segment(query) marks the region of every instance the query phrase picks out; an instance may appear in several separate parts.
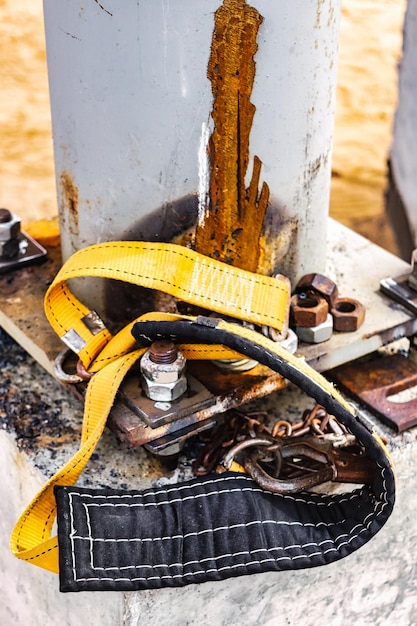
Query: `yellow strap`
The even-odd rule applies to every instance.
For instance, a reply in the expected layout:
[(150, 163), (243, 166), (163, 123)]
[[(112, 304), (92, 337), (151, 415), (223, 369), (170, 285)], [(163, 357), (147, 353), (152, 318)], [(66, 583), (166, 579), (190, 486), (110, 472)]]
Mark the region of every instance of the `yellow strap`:
[(90, 311), (69, 291), (67, 281), (74, 278), (89, 276), (115, 279), (149, 288), (160, 290), (189, 303), (226, 315), (261, 325), (267, 325), (281, 331), (287, 321), (290, 286), (288, 279), (282, 276), (273, 278), (252, 273), (222, 263), (175, 244), (136, 242), (111, 242), (88, 247), (77, 252), (65, 263), (48, 290), (45, 300), (45, 311), (49, 321), (60, 338), (73, 331), (85, 341), (85, 346), (77, 352), (85, 367), (89, 366), (111, 337), (107, 328), (94, 336), (83, 321)]
[(118, 359), (96, 374), (89, 383), (86, 394), (84, 416), (80, 448), (70, 459), (42, 488), (20, 517), (16, 524), (11, 537), (10, 546), (12, 552), (19, 558), (33, 563), (48, 570), (55, 572), (59, 572), (58, 559), (58, 545), (56, 537), (49, 537), (56, 514), (56, 506), (53, 491), (54, 486), (58, 484), (74, 485), (91, 456), (101, 436), (118, 388), (126, 373), (141, 355), (144, 350), (137, 350)]
[[(80, 448), (73, 456), (43, 487), (20, 517), (12, 533), (10, 544), (12, 552), (18, 557), (54, 572), (59, 571), (57, 538), (50, 536), (56, 512), (53, 489), (56, 484), (73, 485), (79, 477), (100, 439), (117, 391), (125, 375), (144, 351), (137, 350), (130, 332), (133, 322), (113, 337), (106, 328), (94, 336), (82, 320), (90, 312), (69, 290), (66, 280), (83, 276), (114, 278), (160, 290), (199, 306), (258, 324), (266, 324), (281, 331), (285, 323), (290, 290), (288, 280), (283, 277), (271, 278), (255, 275), (206, 258), (190, 250), (171, 244), (156, 244), (129, 242), (117, 242), (94, 246), (79, 251), (67, 261), (48, 290), (45, 300), (45, 311), (50, 322), (60, 338), (73, 331), (85, 341), (85, 346), (78, 353), (85, 366), (96, 372), (87, 386)], [(223, 321), (218, 324), (226, 330), (253, 340), (296, 366), (319, 384), (350, 411), (350, 407), (329, 383), (303, 361), (291, 355), (277, 344), (253, 331)], [(185, 345), (181, 347), (188, 358), (234, 358), (237, 354), (220, 346)], [(195, 319), (161, 313), (152, 313), (138, 319)]]
[[(57, 541), (50, 534), (55, 515), (54, 484), (75, 484), (95, 448), (104, 428), (118, 388), (126, 373), (144, 351), (136, 349), (130, 332), (133, 322), (113, 337), (105, 327), (94, 335), (85, 322), (90, 310), (73, 295), (67, 284), (68, 280), (86, 276), (111, 278), (162, 291), (193, 304), (221, 313), (258, 324), (265, 324), (282, 331), (287, 319), (290, 284), (285, 277), (272, 278), (258, 275), (215, 261), (186, 248), (172, 244), (133, 242), (113, 242), (88, 247), (77, 252), (65, 263), (48, 290), (45, 299), (45, 312), (50, 323), (60, 338), (65, 337), (69, 332), (76, 333), (85, 344), (78, 354), (84, 365), (95, 373), (87, 388), (80, 448), (76, 454), (48, 481), (19, 518), (11, 536), (11, 550), (15, 555), (52, 571), (58, 572)], [(238, 354), (221, 346), (191, 346), (181, 346), (187, 358), (235, 358)], [(179, 318), (168, 314), (159, 313), (141, 317), (155, 320)]]
[[(80, 449), (73, 456), (44, 486), (22, 514), (12, 533), (10, 547), (15, 556), (54, 572), (59, 572), (57, 538), (50, 535), (56, 512), (56, 507), (53, 491), (54, 485), (60, 484), (71, 485), (75, 483), (92, 454), (103, 431), (118, 388), (127, 372), (143, 353), (142, 349), (133, 351), (120, 357), (96, 373), (89, 382), (86, 395), (84, 416)], [(353, 415), (353, 409), (327, 380), (308, 365), (305, 361), (290, 354), (278, 344), (254, 331), (221, 320), (217, 327), (254, 341), (288, 362), (293, 364), (306, 375), (313, 379)], [(377, 437), (374, 432), (375, 439), (383, 447)]]

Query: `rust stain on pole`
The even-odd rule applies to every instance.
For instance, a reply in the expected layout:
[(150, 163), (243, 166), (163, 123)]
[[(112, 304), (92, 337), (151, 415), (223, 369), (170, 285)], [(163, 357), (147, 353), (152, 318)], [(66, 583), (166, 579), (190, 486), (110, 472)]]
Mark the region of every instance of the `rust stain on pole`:
[(196, 250), (227, 263), (252, 271), (258, 269), (262, 227), (269, 200), (269, 187), (265, 182), (258, 193), (262, 161), (254, 156), (251, 182), (246, 189), (245, 178), (249, 163), (249, 138), (256, 107), (250, 101), (256, 70), (254, 56), (257, 50), (257, 34), (263, 19), (257, 10), (247, 4), (245, 0), (224, 0), (223, 5), (215, 12), (215, 22), (208, 68), (208, 77), (211, 82), (214, 99), (212, 114), (214, 129), (209, 141), (210, 178), (209, 193), (209, 204), (196, 228), (195, 245)]
[(68, 171), (65, 170), (61, 172), (60, 179), (60, 183), (62, 195), (62, 200), (65, 210), (61, 213), (68, 216), (69, 227), (72, 234), (78, 236), (79, 232), (79, 195), (78, 188), (75, 183), (72, 176)]

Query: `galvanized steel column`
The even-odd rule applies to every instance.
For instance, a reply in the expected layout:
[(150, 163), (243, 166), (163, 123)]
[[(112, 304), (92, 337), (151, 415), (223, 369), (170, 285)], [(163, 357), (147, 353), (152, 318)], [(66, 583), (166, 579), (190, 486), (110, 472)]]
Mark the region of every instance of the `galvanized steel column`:
[[(205, 147), (213, 124), (211, 113), (213, 97), (207, 74), (216, 11), (223, 3), (219, 0), (101, 0), (44, 0), (48, 64), (63, 256), (92, 243), (117, 239), (176, 240), (196, 224), (199, 192), (204, 188)], [(257, 36), (256, 69), (251, 102), (256, 107), (250, 137), (250, 164), (256, 155), (262, 163), (261, 180), (269, 185), (270, 199), (264, 225), (264, 243), (259, 270), (265, 273), (283, 272), (294, 281), (308, 271), (323, 271), (326, 254), (326, 221), (328, 212), (339, 21), (341, 0), (251, 0), (250, 4), (264, 17)]]

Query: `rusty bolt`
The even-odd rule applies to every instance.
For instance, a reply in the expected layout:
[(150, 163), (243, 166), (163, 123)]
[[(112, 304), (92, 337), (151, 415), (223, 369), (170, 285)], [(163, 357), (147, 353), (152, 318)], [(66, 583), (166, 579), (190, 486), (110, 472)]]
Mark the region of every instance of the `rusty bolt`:
[(146, 396), (155, 401), (161, 401), (170, 402), (177, 399), (187, 391), (187, 381), (185, 375), (186, 360), (184, 356), (171, 341), (157, 341), (152, 344), (150, 348), (142, 357), (140, 364), (140, 369), (142, 376), (142, 388)]
[(339, 298), (335, 303), (331, 310), (331, 312), (333, 319), (334, 330), (341, 332), (354, 332), (363, 324), (365, 317), (365, 307), (358, 301), (351, 298)]
[(302, 277), (298, 283), (295, 290), (297, 293), (309, 291), (313, 291), (325, 298), (331, 308), (338, 298), (338, 288), (334, 281), (324, 275), (317, 273), (312, 273)]
[(315, 327), (325, 322), (329, 311), (328, 304), (324, 298), (316, 293), (312, 292), (302, 292), (292, 296), (290, 305), (291, 309), (291, 316), (292, 322), (295, 327)]
[(4, 223), (8, 222), (12, 219), (12, 215), (10, 211), (8, 209), (4, 208), (0, 208), (0, 223)]

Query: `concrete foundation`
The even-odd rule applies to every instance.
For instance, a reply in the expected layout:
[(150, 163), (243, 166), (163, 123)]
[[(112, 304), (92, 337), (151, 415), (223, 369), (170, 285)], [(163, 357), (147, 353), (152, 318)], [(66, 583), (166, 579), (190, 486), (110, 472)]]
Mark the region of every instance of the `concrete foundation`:
[[(286, 625), (311, 626), (316, 624), (374, 626), (411, 626), (417, 623), (417, 526), (415, 520), (416, 484), (414, 477), (417, 458), (416, 428), (399, 435), (378, 423), (378, 430), (386, 436), (397, 470), (397, 503), (389, 522), (370, 543), (346, 559), (324, 567), (302, 571), (260, 574), (181, 588), (125, 593), (116, 592), (60, 594), (56, 576), (14, 558), (8, 550), (9, 535), (19, 515), (46, 479), (69, 458), (78, 445), (83, 407), (2, 330), (0, 330), (0, 503), (0, 524), (2, 547), (0, 563), (0, 623), (5, 625), (64, 626), (153, 626)], [(405, 334), (415, 334), (416, 319), (401, 307), (378, 293), (379, 279), (407, 270), (406, 264), (346, 230), (332, 227), (334, 239), (327, 272), (335, 276), (344, 294), (349, 295), (363, 278), (367, 285), (368, 325), (346, 349), (353, 359), (367, 342), (370, 349), (378, 349), (387, 338), (387, 326), (392, 340)], [(141, 448), (128, 449), (106, 431), (80, 480), (81, 485), (95, 487), (143, 488), (163, 476), (165, 480), (176, 482), (189, 473), (186, 460), (182, 459), (179, 470), (171, 472)], [(313, 403), (298, 390), (290, 387), (264, 400), (262, 405), (276, 417), (298, 416)], [(342, 350), (337, 335), (329, 342), (313, 348), (316, 352), (307, 356), (320, 368), (332, 367), (333, 356)], [(349, 262), (352, 257), (366, 265), (367, 272), (355, 270)], [(19, 293), (3, 296), (4, 311), (8, 301)], [(12, 332), (19, 321), (8, 327)]]
[[(3, 478), (0, 483), (2, 552), (0, 568), (0, 622), (5, 626), (54, 626), (58, 623), (64, 626), (122, 626), (156, 625), (160, 626), (279, 625), (309, 626), (321, 623), (337, 626), (356, 624), (362, 626), (410, 626), (417, 623), (417, 566), (415, 558), (417, 543), (417, 526), (415, 522), (416, 483), (414, 478), (417, 449), (414, 430), (397, 437), (382, 427), (390, 440), (390, 447), (397, 469), (398, 500), (392, 518), (376, 537), (361, 550), (342, 561), (320, 568), (295, 572), (270, 573), (233, 579), (220, 583), (208, 583), (177, 589), (124, 593), (118, 592), (59, 594), (57, 576), (18, 560), (8, 552), (8, 540), (14, 522), (48, 475), (72, 452), (75, 442), (53, 449), (41, 449), (35, 441), (4, 430), (0, 433), (0, 471)], [(43, 411), (58, 410), (67, 429), (76, 431), (81, 418), (81, 410), (73, 397), (60, 387), (12, 341), (2, 332), (1, 347), (17, 364), (13, 364), (13, 379), (25, 396), (48, 398)], [(139, 468), (145, 466), (144, 475), (154, 476), (161, 470), (147, 460), (142, 450), (125, 450), (107, 432), (82, 479), (82, 484), (119, 486), (126, 481), (131, 488), (149, 483), (149, 479), (138, 479)], [(288, 389), (279, 394), (279, 411), (283, 413), (305, 407), (306, 400), (298, 390)], [(276, 409), (278, 397), (271, 397), (269, 401)]]

